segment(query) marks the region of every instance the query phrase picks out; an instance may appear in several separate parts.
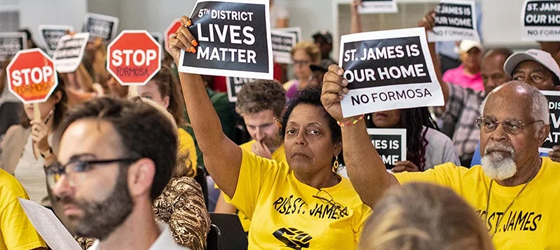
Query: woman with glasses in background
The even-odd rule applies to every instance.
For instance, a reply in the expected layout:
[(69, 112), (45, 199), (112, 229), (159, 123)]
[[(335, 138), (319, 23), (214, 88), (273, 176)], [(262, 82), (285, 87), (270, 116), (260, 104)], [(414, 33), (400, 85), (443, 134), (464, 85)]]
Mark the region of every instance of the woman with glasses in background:
[(319, 48), (313, 43), (304, 41), (305, 42), (300, 42), (292, 49), (291, 54), (293, 68), (293, 72), (296, 79), (290, 80), (284, 84), (284, 89), (286, 89), (286, 96), (288, 101), (297, 97), (298, 91), (302, 90), (308, 85), (309, 81), (312, 77), (312, 72), (309, 65), (315, 65), (319, 64), (321, 57), (321, 52)]

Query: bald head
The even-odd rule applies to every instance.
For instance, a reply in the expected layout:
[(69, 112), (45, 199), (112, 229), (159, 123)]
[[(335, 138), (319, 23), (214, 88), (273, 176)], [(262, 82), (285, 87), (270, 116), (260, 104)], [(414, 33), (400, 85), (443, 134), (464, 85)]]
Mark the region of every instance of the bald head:
[[(531, 113), (527, 114), (534, 119), (532, 120), (543, 120), (545, 124), (549, 124), (549, 118), (548, 102), (545, 96), (536, 88), (524, 82), (512, 80), (496, 88), (487, 95), (480, 108), (480, 113), (484, 116), (488, 109), (503, 108), (505, 109), (518, 107)], [(487, 102), (490, 106), (486, 107)], [(531, 107), (531, 109), (527, 109), (526, 107)]]

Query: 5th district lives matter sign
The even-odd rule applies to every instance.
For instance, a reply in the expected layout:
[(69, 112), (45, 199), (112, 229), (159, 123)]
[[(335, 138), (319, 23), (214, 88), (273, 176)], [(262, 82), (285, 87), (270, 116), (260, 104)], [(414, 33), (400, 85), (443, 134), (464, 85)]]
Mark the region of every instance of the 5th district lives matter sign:
[(397, 161), (405, 161), (406, 159), (407, 146), (406, 143), (406, 129), (381, 129), (378, 128), (374, 129), (367, 129), (367, 131), (373, 144), (387, 168), (388, 169), (392, 169)]
[(522, 37), (530, 40), (549, 41), (556, 41), (560, 40), (560, 2), (556, 1), (535, 1), (529, 0), (524, 3), (521, 17), (523, 26), (522, 31)]
[(191, 16), (194, 25), (189, 28), (199, 43), (196, 53), (181, 52), (179, 71), (190, 73), (264, 79), (273, 79), (272, 48), (270, 38), (270, 28), (268, 0), (225, 0), (217, 1), (199, 0)]
[(550, 131), (549, 135), (539, 150), (539, 151), (543, 152), (547, 152), (551, 151), (554, 145), (560, 145), (560, 92), (556, 91), (540, 91), (548, 98), (548, 104), (550, 115)]
[(349, 93), (345, 96), (341, 103), (344, 117), (359, 115), (379, 111), (426, 106), (440, 106), (444, 104), (442, 92), (434, 70), (423, 28), (393, 30), (353, 34), (342, 36), (341, 41), (339, 66), (345, 70), (343, 77), (348, 80)]
[(436, 14), (434, 30), (427, 33), (429, 41), (446, 41), (469, 40), (481, 41), (476, 28), (477, 26), (476, 20), (475, 5), (474, 1), (454, 0), (442, 0), (435, 9)]

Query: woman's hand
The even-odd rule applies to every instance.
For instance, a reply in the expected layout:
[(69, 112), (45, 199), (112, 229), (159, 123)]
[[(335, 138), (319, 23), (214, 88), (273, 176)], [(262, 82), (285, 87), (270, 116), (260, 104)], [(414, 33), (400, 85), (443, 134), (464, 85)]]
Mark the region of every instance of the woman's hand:
[[(331, 116), (338, 121), (343, 122), (344, 119), (342, 114), (340, 102), (343, 98), (349, 91), (347, 87), (348, 81), (345, 79), (343, 77), (344, 70), (336, 65), (334, 64), (329, 67), (329, 71), (324, 75), (323, 82), (322, 92), (321, 97), (321, 101), (324, 107)], [(351, 120), (354, 118), (346, 118)]]
[(403, 172), (405, 171), (410, 172), (418, 172), (419, 170), (419, 168), (413, 163), (409, 161), (399, 161), (395, 163), (395, 167), (394, 167), (390, 170), (394, 173)]
[(50, 149), (50, 144), (49, 146), (48, 141), (49, 129), (46, 124), (39, 120), (33, 120), (29, 123), (31, 123), (31, 137), (33, 142), (36, 146), (39, 151), (42, 152), (46, 151)]
[(181, 50), (191, 53), (196, 53), (196, 47), (199, 45), (195, 38), (188, 29), (187, 27), (191, 26), (192, 22), (188, 16), (182, 16), (181, 19), (182, 26), (180, 26), (176, 33), (172, 35), (169, 41), (169, 46), (171, 54), (176, 64), (180, 66), (179, 61)]

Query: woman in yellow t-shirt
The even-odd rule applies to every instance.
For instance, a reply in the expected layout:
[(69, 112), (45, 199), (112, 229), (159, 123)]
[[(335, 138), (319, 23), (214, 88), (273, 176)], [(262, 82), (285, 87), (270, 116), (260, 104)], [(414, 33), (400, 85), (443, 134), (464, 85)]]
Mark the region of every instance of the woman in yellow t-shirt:
[[(371, 209), (362, 202), (349, 180), (339, 176), (336, 171), (342, 146), (342, 139), (340, 127), (324, 109), (319, 99), (320, 93), (317, 89), (304, 90), (297, 99), (291, 102), (283, 116), (282, 128), (286, 158), (286, 162), (278, 162), (259, 157), (242, 149), (223, 134), (218, 117), (207, 95), (200, 75), (181, 73), (180, 78), (191, 123), (196, 134), (199, 147), (204, 155), (207, 170), (232, 204), (249, 217), (251, 221), (249, 233), (249, 249), (270, 249), (293, 248), (322, 249), (355, 249), (365, 220), (371, 213)], [(194, 53), (198, 44), (186, 26), (193, 24), (188, 17), (182, 17), (183, 26), (171, 38), (169, 47), (177, 64), (182, 50)]]
[[(152, 100), (167, 109), (173, 116), (177, 125), (180, 126), (182, 123), (183, 104), (182, 97), (176, 78), (171, 68), (164, 65), (158, 73), (145, 85), (137, 87), (138, 96)], [(180, 144), (179, 151), (183, 157), (188, 155), (186, 166), (191, 166), (187, 176), (192, 177), (196, 176), (197, 158), (195, 144), (191, 135), (183, 129), (179, 127), (178, 132), (178, 137)]]

